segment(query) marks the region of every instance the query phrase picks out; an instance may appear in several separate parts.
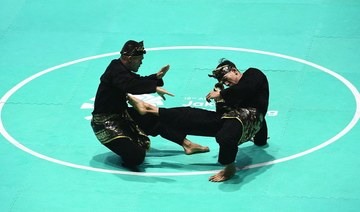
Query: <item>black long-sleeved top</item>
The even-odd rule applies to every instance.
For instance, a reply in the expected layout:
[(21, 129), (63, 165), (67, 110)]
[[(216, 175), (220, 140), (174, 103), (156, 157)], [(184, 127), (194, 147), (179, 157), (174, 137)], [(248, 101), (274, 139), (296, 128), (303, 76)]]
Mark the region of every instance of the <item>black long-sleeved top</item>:
[(126, 93), (139, 94), (152, 93), (156, 92), (156, 87), (165, 85), (162, 79), (157, 79), (156, 74), (154, 74), (147, 76), (141, 76), (128, 70), (122, 63), (120, 59), (113, 59), (101, 77), (95, 99), (93, 114), (108, 114), (121, 113), (126, 110), (128, 106), (126, 100)]
[(243, 74), (241, 78), (237, 84), (229, 87), (225, 89), (220, 92), (221, 97), (225, 100), (225, 105), (229, 106), (233, 108), (239, 107), (243, 108), (250, 107), (257, 108), (264, 116), (268, 110), (269, 92), (269, 87), (267, 78), (264, 73), (259, 70), (255, 68), (248, 68)]

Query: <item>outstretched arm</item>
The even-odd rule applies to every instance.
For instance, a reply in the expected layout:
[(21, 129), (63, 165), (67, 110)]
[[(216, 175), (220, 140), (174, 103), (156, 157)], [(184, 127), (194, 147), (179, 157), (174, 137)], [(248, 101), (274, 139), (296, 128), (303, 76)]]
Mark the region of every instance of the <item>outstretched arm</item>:
[(159, 96), (160, 96), (165, 100), (166, 100), (165, 95), (173, 96), (175, 95), (169, 92), (163, 88), (158, 86), (157, 88), (156, 86), (156, 91)]

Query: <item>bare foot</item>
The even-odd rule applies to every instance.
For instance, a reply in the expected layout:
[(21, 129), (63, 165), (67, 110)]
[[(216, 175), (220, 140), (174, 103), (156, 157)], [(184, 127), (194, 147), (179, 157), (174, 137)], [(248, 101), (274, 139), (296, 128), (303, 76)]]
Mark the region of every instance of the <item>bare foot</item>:
[(226, 165), (224, 169), (209, 178), (209, 181), (214, 182), (220, 182), (228, 180), (234, 176), (236, 172), (236, 167), (234, 161), (233, 163)]
[(133, 106), (135, 110), (137, 110), (139, 114), (143, 115), (149, 112), (153, 112), (156, 108), (157, 109), (156, 107), (141, 100), (130, 94), (127, 94), (129, 104)]
[(210, 151), (208, 147), (206, 146), (202, 146), (198, 144), (194, 143), (189, 140), (185, 138), (182, 147), (184, 148), (185, 154), (189, 155), (197, 153), (201, 153), (208, 152)]

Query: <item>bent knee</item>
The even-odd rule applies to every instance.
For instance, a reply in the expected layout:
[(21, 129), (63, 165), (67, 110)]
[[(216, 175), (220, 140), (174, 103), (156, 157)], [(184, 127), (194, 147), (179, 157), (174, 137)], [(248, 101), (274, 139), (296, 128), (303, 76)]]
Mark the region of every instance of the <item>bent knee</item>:
[(145, 152), (143, 153), (138, 152), (138, 153), (134, 154), (136, 153), (129, 155), (123, 155), (122, 158), (123, 161), (126, 166), (136, 166), (140, 165), (144, 162), (145, 158)]

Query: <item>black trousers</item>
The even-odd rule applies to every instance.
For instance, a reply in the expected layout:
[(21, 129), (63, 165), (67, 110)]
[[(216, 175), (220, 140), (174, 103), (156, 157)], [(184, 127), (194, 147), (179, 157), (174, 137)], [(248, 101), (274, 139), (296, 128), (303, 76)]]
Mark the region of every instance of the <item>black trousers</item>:
[(160, 121), (158, 116), (151, 114), (140, 115), (134, 108), (130, 107), (129, 109), (128, 107), (128, 112), (131, 117), (140, 128), (148, 135), (152, 136), (156, 136), (160, 135), (162, 137), (179, 145), (182, 145), (184, 139), (185, 139), (186, 135), (185, 133), (175, 129), (161, 122)]
[(238, 120), (234, 119), (221, 119), (222, 115), (213, 111), (210, 111), (197, 108), (185, 107), (179, 107), (177, 108), (160, 108), (159, 111), (160, 122), (165, 123), (170, 126), (176, 129), (180, 130), (189, 135), (206, 136), (215, 137), (217, 142), (220, 147), (218, 159), (218, 162), (224, 165), (234, 162), (238, 151), (238, 142), (242, 135), (242, 125)]
[[(242, 126), (238, 120), (234, 119), (221, 119), (221, 115), (215, 112), (197, 108), (185, 107), (180, 107), (176, 108), (159, 108), (159, 117), (154, 115), (147, 114), (143, 116), (138, 114), (135, 110), (129, 110), (129, 113), (136, 123), (148, 134), (153, 136), (160, 135), (165, 138), (181, 145), (184, 138), (188, 135), (215, 137), (216, 141), (219, 145), (220, 149), (219, 150), (218, 162), (224, 165), (234, 162), (238, 151), (238, 142), (242, 135)], [(140, 165), (144, 161), (146, 154), (146, 150), (140, 147), (131, 140), (124, 138), (118, 138), (104, 145), (112, 151), (120, 156), (126, 166), (135, 166)], [(267, 141), (267, 127), (265, 119), (263, 125), (259, 132), (255, 135), (254, 142), (257, 146), (265, 145)]]
[(130, 167), (134, 167), (139, 165), (143, 163), (146, 155), (146, 150), (131, 140), (127, 138), (117, 138), (117, 139), (110, 141), (112, 142), (106, 143), (103, 145), (121, 157), (124, 165)]
[[(159, 121), (159, 117), (151, 114), (141, 115), (135, 110), (133, 108), (129, 108), (128, 111), (129, 114), (136, 124), (148, 135), (155, 136), (159, 135), (164, 138), (180, 145), (182, 145), (183, 141), (186, 136), (187, 135), (183, 132), (170, 127)], [(121, 157), (123, 161), (124, 165), (131, 167), (136, 166), (142, 164), (146, 156), (146, 150), (131, 140), (127, 138), (117, 138), (108, 143), (104, 144), (107, 148)]]
[(254, 137), (254, 144), (258, 146), (263, 146), (267, 144), (268, 134), (268, 129), (267, 124), (264, 116), (264, 122), (263, 120), (262, 125), (259, 131)]

